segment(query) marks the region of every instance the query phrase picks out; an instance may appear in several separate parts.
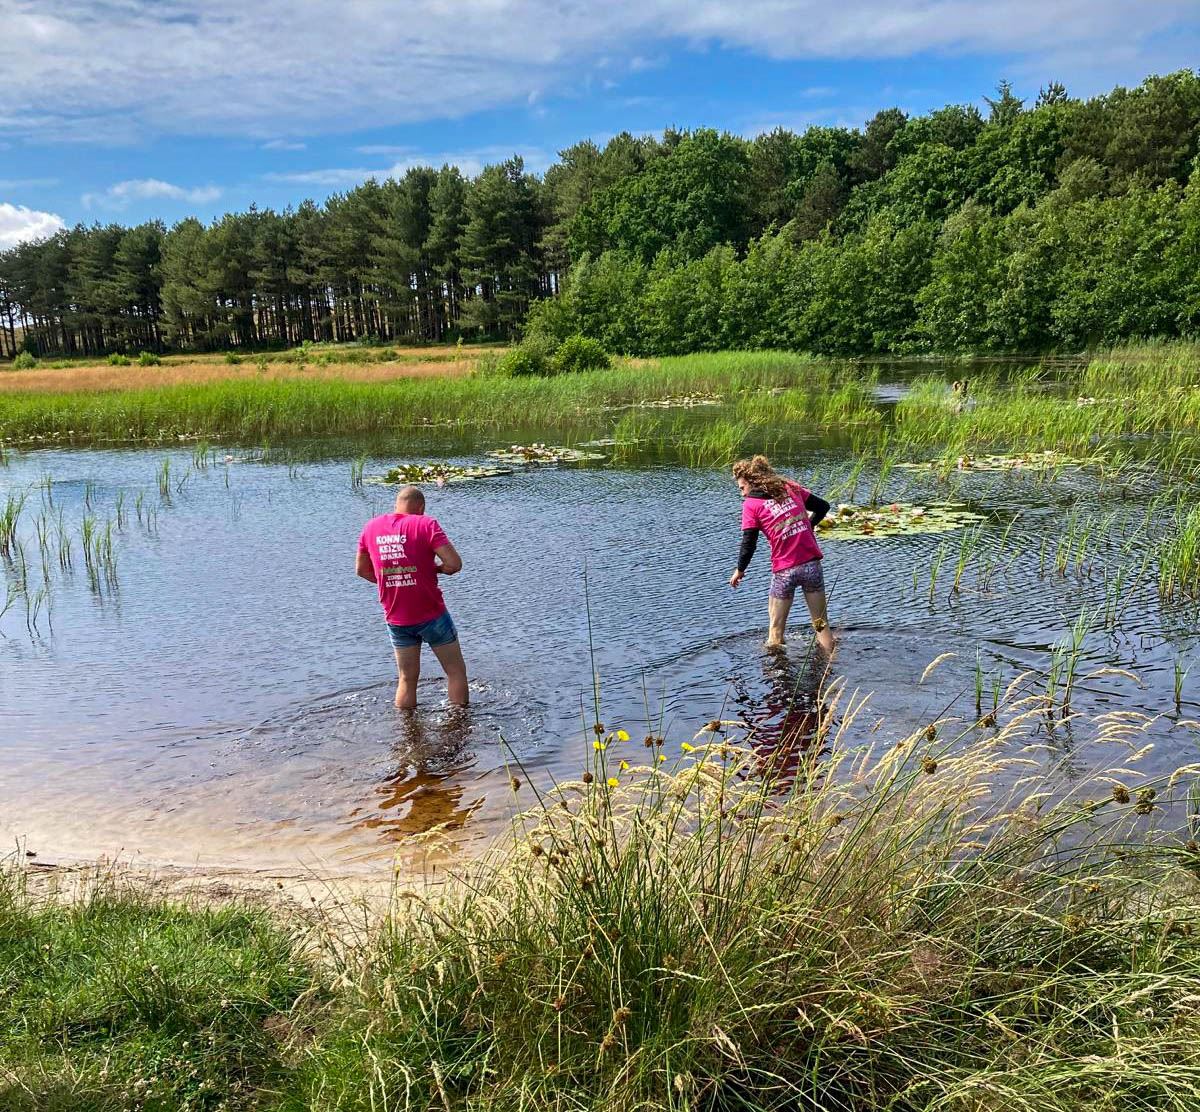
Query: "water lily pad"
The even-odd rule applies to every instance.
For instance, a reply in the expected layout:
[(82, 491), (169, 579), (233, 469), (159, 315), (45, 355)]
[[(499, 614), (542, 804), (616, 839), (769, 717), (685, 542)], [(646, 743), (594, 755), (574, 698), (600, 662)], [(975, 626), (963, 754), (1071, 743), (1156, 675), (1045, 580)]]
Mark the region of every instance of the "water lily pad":
[(491, 457), (510, 463), (523, 464), (553, 464), (599, 460), (604, 458), (602, 453), (587, 451), (580, 448), (573, 448), (535, 443), (528, 445), (513, 445), (509, 448), (497, 450), (487, 453)]
[(817, 527), (818, 534), (824, 539), (851, 540), (878, 537), (941, 533), (950, 532), (983, 520), (983, 516), (958, 503), (940, 502), (922, 506), (909, 503), (893, 503), (870, 507), (864, 507), (848, 503), (841, 503), (826, 516)]
[(636, 402), (634, 408), (686, 408), (719, 405), (723, 400), (720, 395), (705, 393), (697, 393), (688, 395), (674, 396), (658, 399), (650, 399)]
[(441, 486), (451, 482), (461, 482), (503, 475), (513, 473), (511, 468), (475, 466), (469, 467), (439, 463), (424, 464), (414, 463), (401, 464), (388, 470), (384, 475), (371, 477), (365, 481), (392, 485), (404, 483), (411, 484), (424, 484), (431, 483)]
[(964, 454), (952, 460), (941, 459), (928, 461), (898, 463), (898, 467), (906, 470), (942, 472), (948, 471), (1009, 472), (1029, 471), (1036, 472), (1066, 468), (1079, 468), (1092, 461), (1073, 457), (1051, 450), (1013, 455), (989, 454), (976, 455)]

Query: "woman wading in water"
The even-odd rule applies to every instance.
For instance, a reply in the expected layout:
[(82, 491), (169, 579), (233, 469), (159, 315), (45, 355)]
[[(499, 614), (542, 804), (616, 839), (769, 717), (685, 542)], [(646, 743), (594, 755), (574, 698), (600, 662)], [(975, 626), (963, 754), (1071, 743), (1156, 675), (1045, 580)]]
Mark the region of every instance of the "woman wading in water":
[(784, 645), (786, 624), (797, 588), (802, 588), (820, 647), (828, 656), (833, 650), (833, 637), (828, 625), (826, 596), (822, 571), (822, 554), (815, 537), (814, 528), (830, 510), (829, 503), (794, 481), (776, 473), (765, 455), (756, 455), (752, 459), (739, 461), (733, 465), (732, 473), (743, 498), (741, 547), (737, 568), (728, 581), (733, 588), (739, 585), (754, 554), (760, 532), (765, 532), (770, 546), (772, 575), (769, 591), (769, 626), (767, 647)]

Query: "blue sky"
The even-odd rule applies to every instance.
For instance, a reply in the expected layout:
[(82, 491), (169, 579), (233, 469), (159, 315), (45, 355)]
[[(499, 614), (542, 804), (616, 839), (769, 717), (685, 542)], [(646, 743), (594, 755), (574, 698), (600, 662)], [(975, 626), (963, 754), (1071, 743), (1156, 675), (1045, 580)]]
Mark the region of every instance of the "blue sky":
[(1049, 79), (1063, 80), (1074, 95), (1089, 95), (1193, 64), (1200, 58), (1200, 6), (1192, 0), (841, 0), (337, 0), (90, 0), (0, 0), (0, 248), (77, 222), (206, 219), (251, 205), (281, 207), (349, 188), (371, 175), (401, 174), (409, 164), (455, 162), (468, 172), (518, 152), (538, 172), (565, 146), (588, 136), (600, 143), (616, 132), (711, 126), (749, 135), (778, 126), (860, 125), (878, 109), (895, 105), (916, 114), (949, 102), (978, 102), (1004, 77), (1030, 100)]

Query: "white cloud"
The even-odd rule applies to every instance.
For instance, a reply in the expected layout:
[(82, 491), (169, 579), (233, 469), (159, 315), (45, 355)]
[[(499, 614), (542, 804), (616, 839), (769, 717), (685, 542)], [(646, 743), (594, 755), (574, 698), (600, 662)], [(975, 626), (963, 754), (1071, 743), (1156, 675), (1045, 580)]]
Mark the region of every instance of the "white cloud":
[(25, 241), (42, 239), (51, 236), (65, 227), (63, 220), (56, 214), (32, 210), (26, 207), (0, 202), (0, 250), (5, 250)]
[(526, 172), (541, 173), (553, 162), (554, 154), (538, 148), (521, 150), (499, 145), (453, 152), (431, 153), (405, 147), (376, 145), (357, 148), (361, 153), (387, 155), (395, 159), (389, 167), (334, 167), (292, 172), (274, 172), (263, 175), (267, 181), (328, 188), (350, 188), (369, 179), (401, 178), (411, 168), (425, 166), (438, 168), (446, 164), (455, 166), (467, 177), (477, 176), (485, 166), (502, 162), (518, 154), (523, 158)]
[(262, 149), (267, 150), (294, 151), (300, 151), (305, 150), (307, 145), (303, 142), (293, 141), (281, 139), (275, 139), (262, 144)]
[(331, 5), (310, 0), (0, 0), (0, 128), (22, 138), (116, 142), (150, 134), (211, 134), (249, 136), (267, 144), (278, 137), (450, 117), (578, 87), (602, 67), (607, 77), (654, 63), (674, 44), (735, 47), (778, 59), (904, 57), (921, 52), (998, 54), (1037, 70), (1041, 59), (1058, 67), (1052, 74), (1077, 72), (1100, 87), (1137, 78), (1147, 68), (1171, 68), (1195, 62), (1183, 30), (1196, 14), (1195, 0), (845, 0), (617, 0), (587, 4), (549, 0), (367, 0)]
[(84, 193), (81, 199), (85, 207), (98, 207), (121, 209), (136, 201), (166, 200), (197, 205), (208, 204), (218, 199), (222, 193), (221, 188), (214, 186), (186, 188), (158, 179), (135, 179), (117, 182), (100, 193)]

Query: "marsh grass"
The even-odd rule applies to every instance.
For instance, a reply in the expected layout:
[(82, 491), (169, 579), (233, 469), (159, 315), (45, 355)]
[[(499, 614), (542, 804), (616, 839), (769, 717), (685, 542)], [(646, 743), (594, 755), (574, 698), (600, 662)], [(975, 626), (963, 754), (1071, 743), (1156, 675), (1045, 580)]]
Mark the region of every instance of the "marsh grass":
[[(775, 1109), (1190, 1109), (1200, 1097), (1199, 1025), (1193, 1004), (1200, 967), (1196, 845), (1186, 837), (1187, 775), (1152, 788), (1129, 759), (1144, 726), (1117, 715), (1091, 723), (1115, 765), (1052, 806), (1037, 731), (1045, 699), (1013, 697), (1011, 690), (989, 737), (944, 720), (924, 726), (897, 745), (865, 750), (850, 744), (861, 700), (829, 694), (821, 710), (831, 751), (820, 761), (803, 761), (793, 784), (763, 777), (763, 762), (728, 733), (735, 723), (711, 723), (669, 774), (656, 762), (657, 737), (644, 750), (600, 728), (594, 760), (581, 780), (558, 787), (524, 816), (513, 840), (442, 891), (407, 891), (383, 928), (334, 962), (346, 990), (335, 1019), (316, 1042), (285, 1109)], [(1182, 838), (1152, 832), (1159, 813), (1181, 823)]]
[(823, 381), (824, 371), (806, 358), (782, 353), (748, 353), (689, 356), (553, 378), (431, 377), (360, 383), (351, 379), (241, 378), (192, 384), (102, 392), (6, 393), (0, 396), (0, 428), (9, 439), (70, 437), (75, 440), (167, 440), (181, 436), (218, 437), (258, 442), (265, 438), (393, 433), (405, 427), (439, 425), (469, 428), (594, 426), (598, 413), (644, 402), (699, 393), (718, 393), (731, 397), (769, 386), (798, 384), (813, 374)]
[(666, 761), (662, 736), (629, 741), (625, 731), (596, 724), (579, 779), (540, 793), (518, 765), (511, 790), (530, 807), (490, 852), (443, 883), (398, 890), (388, 914), (292, 935), (259, 910), (176, 905), (103, 887), (72, 906), (39, 905), (11, 872), (0, 876), (0, 1104), (16, 1112), (108, 1112), (116, 1109), (505, 1112), (511, 1109), (605, 1112), (707, 1110), (962, 1110), (1193, 1109), (1200, 1098), (1200, 883), (1198, 767), (1155, 781), (1139, 772), (1149, 719), (1123, 712), (1072, 724), (1098, 774), (1061, 776), (1043, 732), (1046, 697), (1028, 694), (1028, 674), (999, 696), (988, 729), (943, 716), (921, 724), (897, 743), (880, 742), (865, 700), (834, 685), (817, 700), (821, 753), (799, 754), (785, 779), (733, 722), (712, 722)]
[(1170, 530), (1159, 546), (1158, 553), (1160, 594), (1167, 599), (1200, 597), (1200, 506), (1185, 507), (1181, 505), (1177, 510)]

